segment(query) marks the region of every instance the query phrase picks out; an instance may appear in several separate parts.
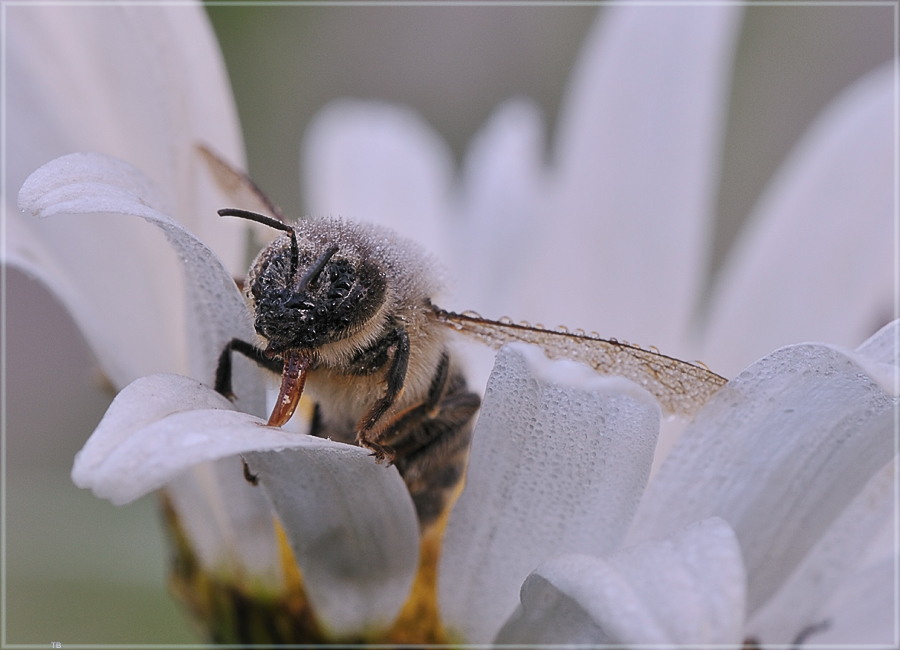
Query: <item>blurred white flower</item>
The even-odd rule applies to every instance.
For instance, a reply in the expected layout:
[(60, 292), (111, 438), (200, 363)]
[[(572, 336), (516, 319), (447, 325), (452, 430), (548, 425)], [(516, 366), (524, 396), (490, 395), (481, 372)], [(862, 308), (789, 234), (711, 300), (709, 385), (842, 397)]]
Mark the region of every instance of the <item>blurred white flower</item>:
[[(890, 305), (893, 90), (889, 73), (875, 72), (824, 114), (774, 184), (709, 303), (702, 337), (692, 327), (702, 290), (723, 105), (738, 13), (732, 8), (612, 8), (589, 42), (575, 76), (551, 168), (542, 168), (539, 127), (533, 110), (519, 102), (502, 107), (472, 148), (459, 197), (453, 197), (448, 158), (441, 143), (410, 113), (383, 106), (344, 104), (324, 113), (308, 137), (308, 183), (313, 209), (387, 223), (445, 252), (458, 274), (465, 306), (586, 325), (681, 354), (704, 348), (713, 367), (732, 373), (780, 344), (811, 337), (824, 319), (835, 342), (859, 341)], [(827, 621), (843, 639), (890, 640), (895, 606), (881, 588), (890, 581), (883, 533), (891, 524), (897, 328), (893, 323), (855, 350), (811, 343), (782, 348), (750, 366), (714, 397), (680, 438), (648, 486), (660, 420), (658, 407), (642, 389), (619, 378), (601, 378), (570, 362), (548, 362), (531, 349), (507, 348), (498, 357), (475, 434), (465, 489), (447, 524), (438, 580), (441, 616), (451, 638), (476, 643), (740, 644), (748, 635), (765, 643), (790, 643)], [(411, 501), (395, 469), (379, 467), (360, 449), (263, 427), (258, 400), (234, 406), (209, 389), (217, 353), (231, 336), (252, 337), (245, 307), (225, 267), (195, 236), (169, 216), (172, 200), (135, 169), (109, 157), (83, 153), (54, 161), (32, 175), (20, 194), (21, 206), (36, 215), (109, 212), (140, 217), (163, 229), (186, 267), (187, 343), (193, 355), (192, 378), (154, 374), (123, 389), (75, 463), (73, 479), (118, 503), (167, 485), (207, 571), (229, 570), (228, 580), (273, 566), (287, 588), (292, 585), (289, 562), (278, 564), (273, 533), (262, 526), (256, 539), (236, 522), (265, 519), (270, 504), (284, 528), (320, 627), (326, 638), (380, 638), (399, 613), (415, 575), (419, 537)], [(848, 588), (868, 592), (876, 625), (862, 626), (846, 604)], [(235, 453), (246, 453), (269, 498), (243, 485)], [(228, 458), (217, 488), (204, 484), (198, 462)], [(247, 367), (236, 392), (242, 399), (261, 383)], [(255, 544), (269, 549), (254, 566), (247, 555)], [(820, 263), (850, 259), (854, 267)]]
[[(90, 345), (106, 377), (117, 391), (138, 378), (156, 372), (175, 372), (209, 381), (214, 368), (209, 351), (238, 333), (253, 333), (244, 316), (221, 318), (216, 306), (197, 301), (197, 275), (187, 276), (179, 269), (178, 254), (159, 230), (142, 221), (110, 215), (106, 205), (76, 219), (37, 220), (16, 208), (13, 193), (38, 166), (59, 156), (89, 149), (139, 164), (144, 175), (120, 181), (138, 183), (149, 204), (165, 206), (174, 233), (186, 226), (203, 237), (217, 266), (227, 265), (229, 277), (245, 270), (245, 226), (220, 219), (215, 212), (224, 202), (196, 150), (197, 142), (207, 142), (237, 166), (243, 166), (243, 144), (223, 61), (203, 8), (199, 5), (26, 5), (7, 7), (6, 148), (4, 232), (1, 262), (39, 280), (62, 302)], [(234, 459), (225, 471), (207, 465), (182, 478), (169, 492), (177, 511), (194, 513), (184, 521), (203, 565), (239, 579), (250, 574), (256, 583), (282, 584), (277, 542), (265, 498), (232, 472)], [(266, 408), (259, 376), (243, 394), (242, 408), (262, 412)], [(231, 280), (229, 300), (244, 304)], [(66, 410), (79, 406), (55, 401), (52, 407)], [(71, 168), (70, 173), (77, 176), (83, 168)]]

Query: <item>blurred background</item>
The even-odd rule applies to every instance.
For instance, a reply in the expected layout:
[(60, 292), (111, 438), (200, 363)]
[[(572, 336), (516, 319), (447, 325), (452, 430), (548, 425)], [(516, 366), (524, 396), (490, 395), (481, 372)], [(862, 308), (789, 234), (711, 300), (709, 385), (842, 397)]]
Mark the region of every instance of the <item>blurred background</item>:
[[(598, 8), (550, 6), (260, 6), (250, 4), (206, 8), (223, 50), (242, 123), (250, 175), (290, 215), (304, 214), (304, 199), (300, 191), (299, 150), (305, 127), (317, 110), (338, 97), (378, 99), (412, 106), (447, 140), (459, 163), (471, 138), (501, 101), (519, 95), (532, 97), (543, 109), (551, 145), (557, 112), (574, 59)], [(65, 312), (41, 286), (16, 271), (7, 274), (5, 297), (4, 402), (6, 441), (6, 585), (6, 644), (198, 643), (185, 615), (166, 593), (166, 553), (153, 496), (119, 509), (74, 487), (68, 476), (73, 458), (102, 415), (110, 400), (92, 355)], [(892, 6), (748, 6), (738, 46), (722, 169), (713, 265), (717, 265), (769, 178), (818, 112), (847, 85), (892, 57), (895, 48)]]

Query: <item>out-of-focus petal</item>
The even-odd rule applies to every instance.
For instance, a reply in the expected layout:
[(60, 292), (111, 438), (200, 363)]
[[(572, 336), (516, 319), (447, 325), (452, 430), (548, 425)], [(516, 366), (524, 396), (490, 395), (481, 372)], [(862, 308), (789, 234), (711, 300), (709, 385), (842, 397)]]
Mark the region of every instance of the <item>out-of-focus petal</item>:
[(894, 115), (895, 89), (894, 69), (892, 64), (867, 76), (843, 93), (816, 121), (766, 191), (723, 270), (710, 306), (706, 348), (701, 357), (727, 376), (776, 347), (797, 341), (820, 340), (851, 346), (857, 344), (892, 316), (894, 301)]
[(896, 589), (898, 556), (895, 538), (895, 521), (888, 521), (884, 531), (889, 542), (878, 556), (865, 563), (842, 583), (820, 614), (821, 627), (814, 636), (810, 636), (808, 644), (831, 644), (845, 647), (871, 644), (883, 647), (895, 647), (897, 640), (896, 631), (898, 606)]
[[(243, 149), (237, 116), (222, 57), (201, 4), (165, 5), (73, 5), (59, 4), (9, 6), (5, 23), (7, 74), (7, 187), (15, 191), (31, 172), (50, 160), (72, 152), (90, 150), (118, 157), (140, 167), (173, 202), (171, 214), (196, 233), (224, 260), (232, 274), (243, 273), (243, 224), (222, 222), (215, 213), (222, 199), (210, 181), (194, 148), (198, 141), (206, 142), (238, 166), (243, 166)], [(91, 281), (90, 268), (82, 270), (80, 264), (102, 252), (115, 257), (117, 247), (126, 247), (123, 263), (129, 254), (137, 265), (166, 245), (133, 235), (113, 240), (102, 237), (111, 233), (100, 222), (78, 224), (81, 231), (90, 230), (95, 239), (90, 246), (80, 240), (70, 241), (68, 229), (60, 224), (32, 224), (46, 243), (65, 259), (71, 274), (88, 273), (83, 281)], [(127, 225), (138, 233), (144, 232), (134, 224)]]
[(548, 558), (563, 553), (605, 554), (613, 550), (621, 541), (647, 480), (660, 421), (659, 407), (647, 392), (625, 379), (598, 376), (586, 367), (570, 361), (548, 361), (539, 349), (515, 344), (502, 348), (489, 382), (474, 437), (465, 490), (453, 510), (447, 526), (439, 572), (439, 600), (445, 624), (471, 643), (489, 643), (516, 606), (519, 588), (527, 575)]
[(387, 226), (412, 239), (444, 258), (445, 234), (443, 229), (450, 198), (450, 186), (453, 170), (452, 156), (447, 145), (422, 118), (410, 110), (375, 102), (343, 100), (331, 104), (320, 111), (308, 127), (302, 153), (303, 187), (307, 211), (314, 215), (343, 217), (355, 221), (366, 221)]
[[(822, 610), (860, 563), (867, 548), (885, 525), (891, 523), (894, 512), (894, 464), (891, 460), (855, 498), (807, 555), (777, 593), (747, 622), (747, 634), (767, 644), (791, 644), (803, 631), (830, 619)], [(886, 621), (880, 621), (880, 627), (890, 626), (894, 616), (889, 616)], [(877, 607), (876, 611), (884, 613), (884, 607)], [(853, 643), (863, 643), (858, 637)], [(814, 643), (822, 642), (817, 636)], [(893, 575), (893, 567), (887, 573)], [(894, 602), (892, 594), (888, 601)]]
[(448, 259), (452, 260), (455, 284), (453, 299), (459, 310), (477, 310), (493, 318), (517, 315), (521, 310), (519, 302), (528, 292), (525, 277), (526, 267), (533, 262), (523, 251), (533, 250), (540, 243), (534, 239), (534, 220), (542, 215), (540, 207), (546, 193), (544, 161), (544, 127), (538, 107), (526, 99), (515, 99), (502, 104), (472, 141), (464, 162), (461, 190), (461, 212), (452, 223), (453, 251)]
[(407, 597), (418, 565), (419, 549), (418, 522), (412, 500), (396, 468), (377, 464), (367, 450), (352, 446), (333, 443), (312, 453), (307, 449), (248, 455), (247, 461), (258, 475), (285, 529), (304, 579), (307, 593), (320, 622), (335, 639), (386, 628), (393, 621)]
[(603, 559), (582, 555), (566, 555), (549, 560), (529, 576), (521, 590), (521, 605), (500, 632), (495, 642), (523, 645), (544, 644), (634, 644), (640, 647), (651, 644), (672, 647), (699, 644), (733, 644), (738, 647), (742, 639), (745, 577), (740, 548), (733, 532), (722, 519), (712, 518), (692, 525), (665, 541), (644, 543), (625, 549)]
[(199, 463), (165, 485), (166, 492), (179, 516), (179, 521), (191, 542), (191, 547), (202, 565), (208, 572), (221, 576), (229, 576), (239, 584), (249, 582), (248, 588), (268, 587), (275, 594), (283, 587), (283, 568), (279, 543), (276, 537), (271, 507), (263, 490), (251, 486), (244, 477), (240, 458), (227, 457), (219, 460)]
[(551, 197), (536, 240), (540, 243), (529, 263), (529, 304), (522, 317), (609, 333), (680, 356), (680, 343), (702, 284), (718, 177), (713, 173), (719, 158), (730, 77), (730, 66), (741, 12), (739, 6), (627, 6), (607, 7), (589, 36), (564, 101), (555, 153)]
[(684, 433), (649, 486), (629, 535), (631, 542), (663, 538), (691, 521), (717, 515), (729, 522), (740, 540), (748, 575), (747, 612), (752, 615), (779, 588), (842, 511), (894, 454), (893, 433), (894, 400), (869, 378), (855, 360), (857, 354), (818, 344), (802, 344), (780, 349), (745, 370), (716, 394)]
[[(149, 180), (140, 172), (124, 162), (100, 154), (80, 153), (62, 157), (43, 166), (26, 181), (19, 194), (20, 206), (39, 218), (62, 214), (111, 213), (141, 217), (162, 230), (184, 266), (187, 291), (187, 325), (191, 372), (196, 377), (212, 385), (219, 355), (227, 342), (235, 336), (252, 342), (254, 336), (246, 304), (230, 275), (221, 262), (200, 240), (162, 211), (166, 206)], [(124, 384), (135, 374), (140, 375), (159, 365), (160, 351), (147, 341), (134, 340), (134, 330), (147, 333), (150, 341), (159, 341), (152, 333), (166, 324), (166, 319), (153, 312), (154, 304), (147, 305), (147, 294), (137, 290), (133, 293), (122, 290), (122, 277), (115, 275), (117, 269), (109, 269), (104, 291), (85, 291), (81, 296), (88, 303), (78, 308), (92, 314), (85, 333), (114, 382)], [(236, 368), (239, 404), (243, 410), (263, 415), (264, 399), (261, 380), (250, 381), (251, 374), (259, 370), (240, 363)], [(92, 262), (100, 268), (107, 262), (92, 255)], [(172, 296), (160, 295), (159, 305), (171, 302)], [(91, 236), (89, 231), (81, 235), (82, 240)]]

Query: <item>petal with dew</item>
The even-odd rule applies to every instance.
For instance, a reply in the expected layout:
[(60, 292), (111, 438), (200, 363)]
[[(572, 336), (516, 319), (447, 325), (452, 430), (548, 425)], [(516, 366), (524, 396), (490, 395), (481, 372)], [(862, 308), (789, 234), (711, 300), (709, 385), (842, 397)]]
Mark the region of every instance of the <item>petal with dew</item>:
[(625, 379), (599, 376), (583, 365), (570, 361), (548, 361), (538, 348), (513, 344), (500, 349), (474, 435), (465, 488), (449, 518), (439, 570), (439, 600), (446, 625), (471, 643), (489, 643), (516, 605), (518, 590), (526, 576), (541, 563), (560, 553), (604, 554), (614, 549), (622, 539), (646, 483), (659, 426), (659, 407), (647, 392)]
[(868, 339), (855, 350), (857, 363), (878, 383), (884, 391), (895, 396), (900, 396), (900, 320), (896, 320), (886, 325)]
[[(147, 177), (126, 163), (100, 154), (81, 153), (65, 156), (49, 163), (32, 174), (19, 192), (19, 207), (41, 218), (62, 214), (109, 213), (140, 217), (163, 231), (185, 268), (190, 364), (193, 376), (211, 384), (214, 378), (218, 357), (228, 341), (235, 337), (251, 341), (254, 337), (246, 304), (222, 262), (195, 236), (165, 213), (166, 205)], [(110, 365), (118, 364), (117, 357), (133, 350), (142, 355), (153, 355), (158, 352), (153, 347), (112, 345), (103, 337), (110, 336), (116, 344), (130, 334), (120, 321), (114, 320), (110, 323), (98, 320), (101, 331), (86, 332), (102, 360), (107, 357)], [(245, 411), (261, 414), (266, 406), (258, 371), (247, 363), (236, 367), (239, 405)], [(133, 370), (120, 365), (121, 370), (112, 377), (117, 382), (123, 382)], [(148, 320), (142, 309), (135, 305), (139, 319)]]
[(407, 597), (418, 565), (419, 529), (412, 499), (396, 468), (377, 464), (367, 451), (354, 446), (333, 443), (312, 453), (304, 449), (248, 454), (247, 461), (259, 478), (285, 529), (318, 619), (331, 638), (347, 638), (386, 628), (391, 624)]
[(848, 346), (856, 345), (892, 317), (894, 301), (894, 207), (895, 81), (893, 63), (868, 75), (845, 91), (822, 113), (770, 184), (722, 270), (711, 302), (703, 358), (728, 376), (766, 352), (789, 343), (806, 340), (828, 341)]
[(531, 574), (522, 586), (520, 606), (498, 635), (495, 643), (524, 645), (545, 644), (599, 644), (673, 647), (698, 644), (740, 645), (744, 611), (744, 569), (737, 539), (727, 523), (717, 517), (690, 526), (663, 542), (648, 542), (619, 551), (603, 559), (584, 555), (564, 555), (548, 561)]
[(320, 111), (308, 127), (303, 146), (303, 187), (308, 212), (318, 215), (340, 216), (355, 221), (366, 221), (389, 227), (440, 255), (445, 237), (443, 230), (453, 171), (452, 156), (448, 147), (426, 122), (411, 110), (374, 102), (342, 100), (331, 104)]
[(717, 515), (730, 523), (741, 543), (748, 575), (747, 612), (751, 615), (775, 593), (849, 503), (894, 454), (893, 432), (895, 399), (883, 391), (856, 362), (857, 354), (828, 345), (800, 344), (780, 349), (745, 370), (715, 395), (681, 437), (648, 488), (628, 537), (633, 542), (665, 537), (688, 522)]
[(604, 8), (587, 40), (564, 100), (551, 172), (551, 197), (535, 240), (540, 242), (525, 282), (531, 299), (522, 317), (598, 330), (647, 345), (653, 344), (676, 356), (683, 356), (680, 344), (702, 285), (717, 178), (714, 173), (720, 153), (732, 58), (741, 12), (739, 6), (637, 6), (627, 3)]

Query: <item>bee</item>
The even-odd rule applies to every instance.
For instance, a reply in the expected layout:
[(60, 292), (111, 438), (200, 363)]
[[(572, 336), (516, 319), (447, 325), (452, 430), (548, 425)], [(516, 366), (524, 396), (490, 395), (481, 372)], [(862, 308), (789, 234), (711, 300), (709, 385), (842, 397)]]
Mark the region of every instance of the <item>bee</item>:
[(219, 209), (219, 215), (243, 218), (282, 232), (257, 255), (243, 287), (254, 314), (254, 326), (264, 346), (235, 338), (222, 350), (216, 374), (215, 390), (232, 399), (231, 356), (236, 351), (282, 377), (280, 392), (267, 424), (280, 427), (290, 419), (304, 389), (315, 402), (310, 433), (370, 449), (377, 460), (394, 463), (408, 487), (423, 529), (435, 521), (446, 507), (465, 470), (474, 417), (480, 406), (479, 394), (470, 391), (448, 344), (454, 331), (470, 335), (496, 348), (514, 340), (540, 345), (551, 358), (569, 358), (586, 363), (599, 371), (632, 379), (655, 395), (666, 413), (689, 416), (726, 382), (708, 369), (629, 344), (578, 331), (552, 330), (504, 319), (495, 322), (472, 312), (459, 314), (443, 310), (431, 302), (437, 287), (433, 265), (422, 249), (385, 228), (332, 218), (309, 218), (290, 225), (249, 180), (206, 149), (200, 149), (215, 174), (232, 188), (248, 189), (276, 218), (237, 208)]

